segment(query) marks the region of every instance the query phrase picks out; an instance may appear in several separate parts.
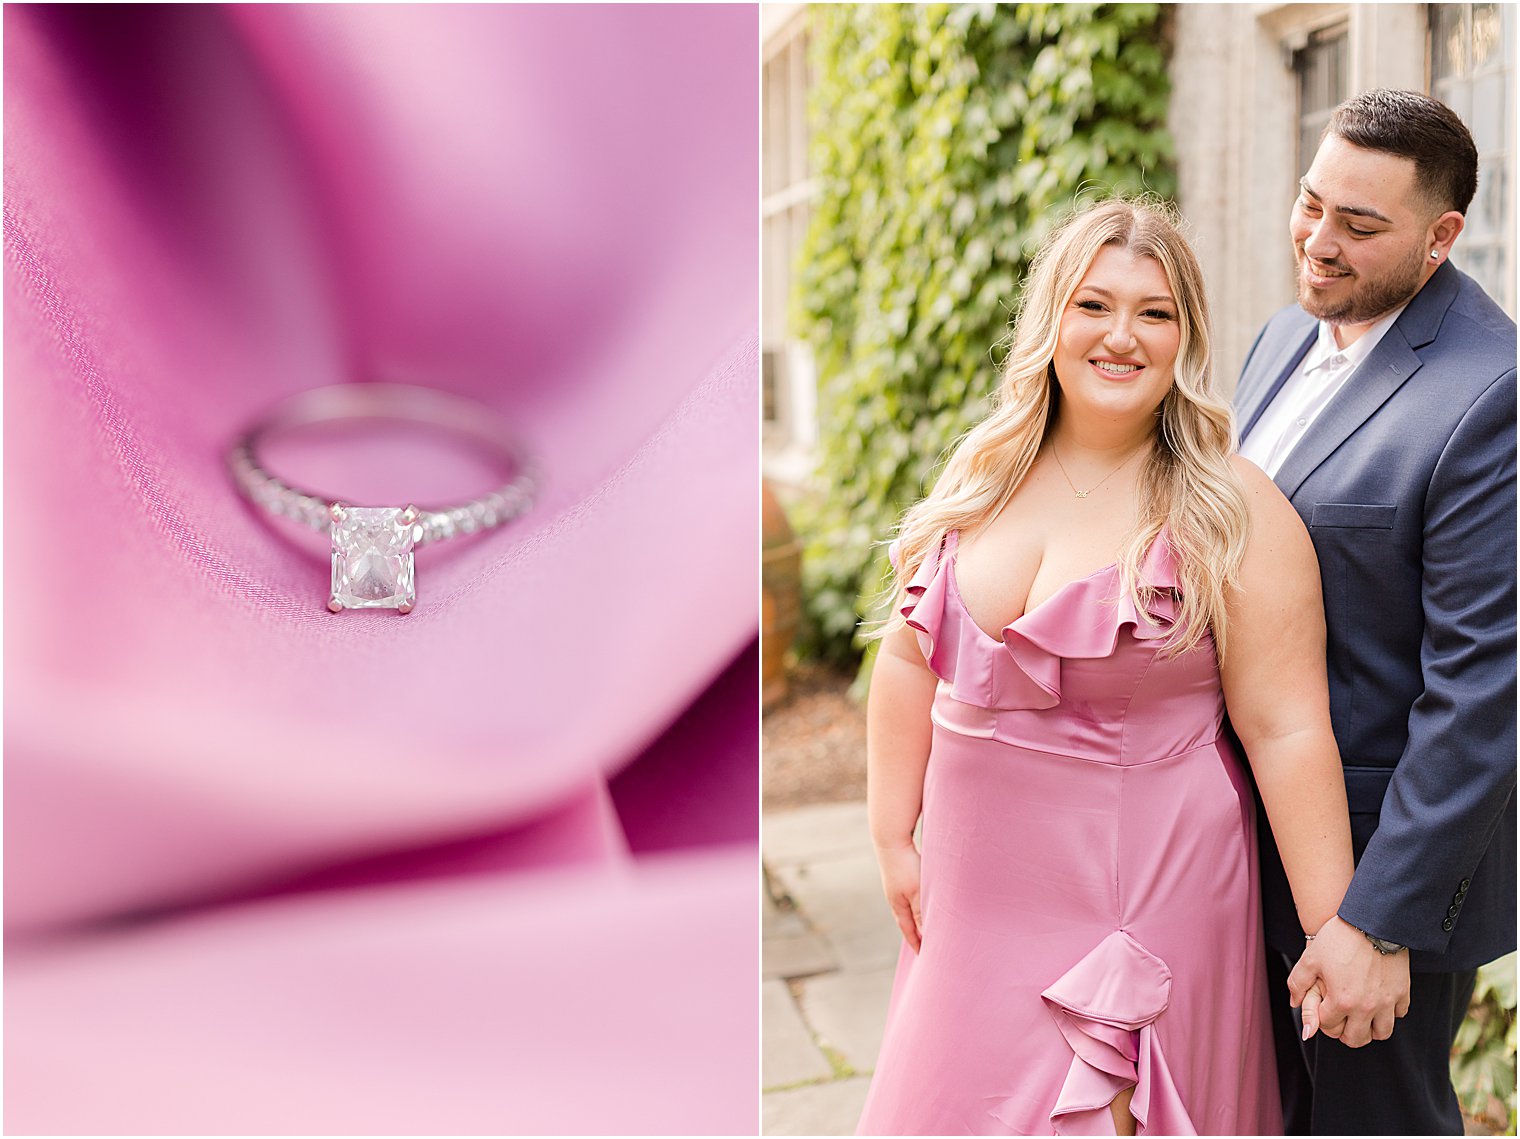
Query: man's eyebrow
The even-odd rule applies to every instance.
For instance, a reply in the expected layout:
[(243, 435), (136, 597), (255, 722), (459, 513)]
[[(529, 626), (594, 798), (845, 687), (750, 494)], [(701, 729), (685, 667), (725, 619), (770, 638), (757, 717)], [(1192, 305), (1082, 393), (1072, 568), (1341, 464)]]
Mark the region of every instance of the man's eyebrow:
[[(1371, 207), (1346, 205), (1336, 207), (1335, 212), (1339, 214), (1370, 218), (1388, 224), (1393, 224), (1392, 220)], [(1309, 185), (1305, 179), (1300, 179), (1300, 186), (1303, 191), (1317, 202), (1321, 200), (1319, 196)]]

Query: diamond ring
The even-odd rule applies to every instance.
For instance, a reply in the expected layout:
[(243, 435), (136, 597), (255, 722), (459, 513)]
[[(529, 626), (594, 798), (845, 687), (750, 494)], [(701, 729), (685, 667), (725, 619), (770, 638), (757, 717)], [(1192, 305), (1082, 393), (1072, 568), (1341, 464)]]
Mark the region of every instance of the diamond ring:
[[(291, 398), (243, 434), (230, 448), (226, 456), (235, 483), (244, 496), (266, 512), (330, 534), (332, 571), (329, 609), (334, 613), (347, 609), (378, 608), (410, 613), (416, 602), (413, 550), (424, 544), (496, 528), (520, 515), (530, 507), (537, 474), (506, 425), (489, 409), (469, 399), (421, 386), (376, 383), (335, 385), (306, 391)], [(330, 499), (287, 483), (264, 468), (259, 457), (259, 447), (272, 436), (313, 424), (384, 419), (442, 429), (475, 443), (513, 472), (508, 483), (455, 506), (361, 506), (349, 501)]]

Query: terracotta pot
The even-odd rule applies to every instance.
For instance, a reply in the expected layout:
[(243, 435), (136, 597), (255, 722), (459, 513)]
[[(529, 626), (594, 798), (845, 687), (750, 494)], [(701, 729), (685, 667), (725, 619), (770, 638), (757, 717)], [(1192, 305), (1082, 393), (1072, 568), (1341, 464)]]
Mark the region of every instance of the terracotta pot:
[(762, 481), (763, 528), (762, 551), (762, 697), (764, 706), (769, 706), (785, 695), (787, 684), (786, 668), (788, 656), (800, 626), (801, 614), (801, 544), (789, 524), (783, 509), (768, 485)]

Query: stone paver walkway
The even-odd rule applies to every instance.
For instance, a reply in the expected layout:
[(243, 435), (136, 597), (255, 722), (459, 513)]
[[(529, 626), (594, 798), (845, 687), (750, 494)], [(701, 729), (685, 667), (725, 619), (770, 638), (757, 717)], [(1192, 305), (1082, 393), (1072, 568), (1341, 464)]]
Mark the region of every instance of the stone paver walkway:
[(867, 829), (865, 804), (857, 802), (808, 806), (763, 816), (762, 849), (767, 891), (763, 929), (763, 986), (762, 1131), (765, 1135), (853, 1135), (880, 1043), (901, 938), (884, 900)]

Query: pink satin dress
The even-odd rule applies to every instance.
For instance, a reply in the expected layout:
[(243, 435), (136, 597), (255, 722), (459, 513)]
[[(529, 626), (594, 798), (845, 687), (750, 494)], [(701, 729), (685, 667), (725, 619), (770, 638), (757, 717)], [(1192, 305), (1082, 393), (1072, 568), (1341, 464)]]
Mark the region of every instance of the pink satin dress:
[(950, 533), (939, 556), (928, 557), (909, 585), (903, 609), (939, 682), (932, 708), (933, 742), (926, 773), (922, 830), (922, 952), (901, 951), (883, 1046), (859, 1127), (860, 1134), (1112, 1135), (1110, 1101), (1134, 1085), (1131, 1109), (1140, 1135), (1281, 1134), (1259, 915), (1253, 797), (1238, 755), (1222, 735), (1223, 697), (1213, 640), (1177, 657), (1159, 651), (1176, 618), (1178, 578), (1165, 534), (1150, 549), (1140, 576), (1153, 591), (1142, 615), (1121, 592), (1117, 565), (1070, 583), (993, 638), (973, 623), (955, 585), (956, 534)]

